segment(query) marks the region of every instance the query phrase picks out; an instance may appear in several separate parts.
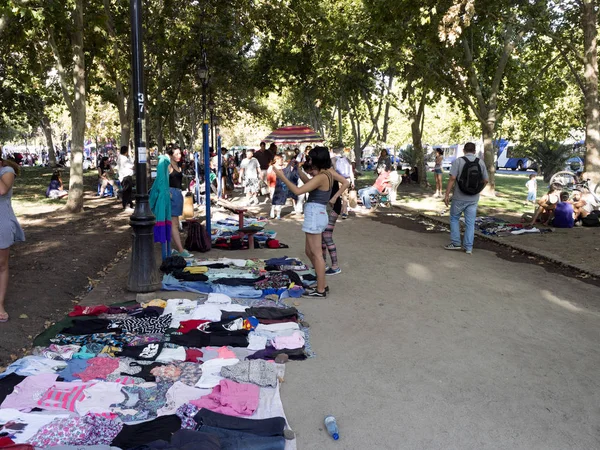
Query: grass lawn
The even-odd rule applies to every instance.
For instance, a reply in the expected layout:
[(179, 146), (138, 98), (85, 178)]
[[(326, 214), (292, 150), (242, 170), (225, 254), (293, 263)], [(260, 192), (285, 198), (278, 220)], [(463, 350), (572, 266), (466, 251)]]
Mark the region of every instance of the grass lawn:
[[(503, 214), (519, 216), (526, 212), (531, 213), (533, 209), (532, 205), (525, 205), (528, 190), (525, 186), (531, 172), (510, 175), (496, 174), (496, 197), (480, 196), (479, 209), (484, 215)], [(442, 210), (441, 200), (432, 198), (434, 191), (435, 181), (433, 172), (427, 172), (427, 180), (432, 187), (424, 190), (414, 185), (406, 186), (400, 185), (398, 192), (398, 204), (407, 204), (414, 208), (426, 210)], [(357, 184), (359, 188), (373, 184), (376, 178), (374, 172), (366, 172), (358, 179)], [(538, 175), (538, 198), (546, 192), (546, 183)], [(444, 171), (443, 178), (444, 191), (448, 180), (448, 173)]]
[[(15, 180), (13, 191), (12, 207), (17, 215), (52, 211), (60, 208), (66, 204), (66, 199), (49, 199), (45, 196), (47, 187), (49, 185), (53, 169), (42, 167), (21, 167), (21, 173)], [(95, 191), (97, 184), (97, 171), (91, 170), (84, 173), (84, 191)], [(69, 168), (62, 169), (62, 178), (65, 189), (68, 190), (69, 182)]]

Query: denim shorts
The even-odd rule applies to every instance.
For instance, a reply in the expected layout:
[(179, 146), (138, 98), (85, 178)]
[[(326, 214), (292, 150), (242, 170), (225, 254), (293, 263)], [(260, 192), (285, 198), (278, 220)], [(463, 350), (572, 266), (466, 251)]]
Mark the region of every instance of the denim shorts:
[(536, 193), (534, 192), (528, 192), (527, 201), (534, 202), (536, 201)]
[(442, 169), (436, 169), (438, 168), (434, 169), (435, 174), (441, 174), (443, 173)]
[(320, 234), (324, 232), (328, 225), (329, 219), (326, 207), (326, 205), (310, 202), (305, 204), (304, 209), (304, 220), (302, 229), (305, 233), (312, 234)]
[(182, 190), (175, 188), (170, 188), (171, 204), (171, 217), (178, 217), (182, 215), (183, 211), (183, 203), (184, 203), (183, 199)]

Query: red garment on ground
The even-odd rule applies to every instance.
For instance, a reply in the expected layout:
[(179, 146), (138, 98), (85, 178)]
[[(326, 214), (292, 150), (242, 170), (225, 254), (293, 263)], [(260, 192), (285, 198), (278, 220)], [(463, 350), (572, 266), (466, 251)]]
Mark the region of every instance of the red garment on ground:
[(203, 357), (203, 352), (197, 349), (191, 348), (190, 349), (186, 349), (186, 357), (185, 362), (192, 362), (196, 363), (200, 362), (199, 359)]
[(9, 437), (0, 437), (0, 448), (10, 446), (15, 444), (14, 440), (13, 442)]
[(199, 326), (211, 322), (207, 320), (188, 320), (186, 321), (182, 321), (181, 320), (179, 329), (177, 331), (185, 334), (195, 329), (198, 329)]
[(68, 314), (70, 317), (83, 316), (91, 315), (92, 316), (96, 316), (107, 312), (109, 308), (105, 305), (87, 306), (76, 305), (73, 311)]

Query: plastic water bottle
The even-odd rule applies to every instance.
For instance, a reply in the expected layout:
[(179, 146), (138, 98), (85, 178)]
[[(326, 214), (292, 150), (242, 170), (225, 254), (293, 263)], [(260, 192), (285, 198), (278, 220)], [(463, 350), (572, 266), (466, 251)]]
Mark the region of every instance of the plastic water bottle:
[(334, 440), (338, 440), (339, 438), (339, 432), (335, 417), (331, 415), (330, 415), (325, 418), (324, 422), (326, 427), (329, 434)]

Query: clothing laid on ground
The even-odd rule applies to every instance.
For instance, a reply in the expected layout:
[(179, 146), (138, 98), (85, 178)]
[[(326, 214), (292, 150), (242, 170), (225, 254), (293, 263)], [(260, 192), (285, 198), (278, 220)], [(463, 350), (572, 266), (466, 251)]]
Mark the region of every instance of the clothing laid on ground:
[(38, 448), (45, 448), (56, 445), (75, 445), (79, 446), (98, 445), (108, 445), (122, 430), (123, 424), (118, 421), (95, 415), (86, 415), (82, 417), (72, 417), (57, 419), (42, 427), (39, 430), (28, 442)]
[(202, 366), (203, 373), (201, 379), (196, 383), (196, 387), (205, 389), (208, 388), (212, 388), (218, 385), (224, 378), (220, 374), (223, 367), (235, 365), (235, 364), (239, 363), (239, 359), (235, 358), (216, 358), (205, 362)]
[(1, 408), (10, 408), (28, 412), (37, 407), (39, 401), (47, 390), (51, 388), (55, 383), (58, 376), (57, 374), (39, 374), (41, 375), (32, 376), (25, 378), (22, 382), (15, 386), (13, 392), (5, 398), (0, 407)]
[(214, 387), (212, 392), (208, 395), (202, 397), (198, 400), (193, 400), (189, 402), (199, 408), (206, 408), (212, 411), (234, 416), (250, 416), (255, 412), (258, 405), (260, 389), (257, 385), (248, 383), (237, 383), (230, 380), (221, 380), (218, 385)]
[(44, 426), (56, 419), (60, 419), (68, 417), (66, 414), (41, 414), (27, 413), (12, 409), (3, 409), (0, 409), (0, 436), (5, 434), (16, 443), (25, 443), (30, 439)]
[(282, 436), (286, 425), (286, 420), (282, 417), (276, 417), (265, 419), (250, 419), (231, 416), (214, 412), (203, 407), (193, 418), (198, 423), (198, 427), (207, 426), (225, 429), (262, 436)]
[(277, 383), (277, 372), (273, 364), (262, 360), (251, 360), (249, 361), (243, 361), (231, 366), (226, 366), (222, 368), (220, 373), (222, 377), (240, 383), (252, 383), (264, 387), (276, 387)]
[(153, 420), (133, 425), (124, 425), (122, 431), (112, 440), (111, 445), (123, 449), (131, 449), (158, 440), (164, 440), (169, 441), (172, 434), (181, 429), (181, 419), (176, 415), (169, 415), (159, 417)]
[(27, 378), (24, 376), (17, 375), (13, 373), (5, 377), (0, 379), (0, 404), (2, 404), (8, 395), (14, 392), (14, 388), (21, 382)]
[(190, 332), (181, 335), (173, 334), (170, 335), (170, 342), (182, 346), (199, 348), (211, 346), (215, 346), (219, 347), (223, 346), (242, 347), (248, 347), (248, 331), (244, 330), (229, 333), (229, 335), (220, 335), (205, 333), (198, 330), (191, 330)]

